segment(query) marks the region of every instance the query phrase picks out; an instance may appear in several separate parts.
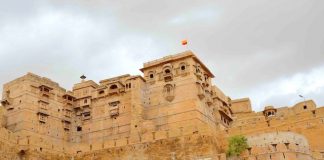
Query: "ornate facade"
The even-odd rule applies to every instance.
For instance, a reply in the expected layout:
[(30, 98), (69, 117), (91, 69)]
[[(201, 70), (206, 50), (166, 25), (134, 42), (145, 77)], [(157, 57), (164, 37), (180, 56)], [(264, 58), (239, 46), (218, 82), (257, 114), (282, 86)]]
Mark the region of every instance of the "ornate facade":
[[(190, 50), (182, 53), (165, 57), (145, 63), (142, 69), (143, 76), (124, 75), (103, 80), (98, 83), (83, 77), (81, 82), (74, 85), (71, 91), (64, 89), (52, 80), (29, 73), (4, 85), (3, 89), (2, 108), (0, 119), (2, 125), (0, 137), (0, 159), (199, 159), (203, 160), (220, 159), (226, 159), (226, 137), (238, 134), (250, 135), (282, 130), (292, 134), (299, 133), (292, 124), (299, 123), (300, 119), (292, 122), (289, 118), (306, 114), (305, 122), (319, 120), (324, 114), (323, 108), (317, 109), (315, 103), (308, 101), (300, 108), (298, 104), (292, 108), (280, 108), (268, 107), (262, 112), (253, 112), (248, 98), (233, 100), (212, 84), (213, 74)], [(314, 155), (320, 159), (324, 146), (323, 142), (312, 142), (306, 134), (303, 145), (308, 147), (303, 153), (305, 157)], [(261, 151), (251, 148), (241, 156), (249, 159), (257, 158)], [(323, 126), (318, 125), (314, 130), (323, 131)], [(297, 151), (293, 150), (289, 155), (293, 156)], [(253, 138), (249, 138), (249, 143), (254, 142)], [(319, 138), (324, 138), (319, 135), (315, 135)], [(262, 154), (267, 151), (262, 149)], [(289, 139), (290, 144), (294, 140)], [(306, 141), (310, 141), (310, 147)]]

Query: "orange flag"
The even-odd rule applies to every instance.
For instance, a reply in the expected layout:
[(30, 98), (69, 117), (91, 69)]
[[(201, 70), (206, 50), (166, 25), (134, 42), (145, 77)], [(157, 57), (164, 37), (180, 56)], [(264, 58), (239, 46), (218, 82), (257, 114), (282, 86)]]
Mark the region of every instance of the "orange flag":
[(188, 41), (187, 43), (187, 40), (183, 40), (181, 41), (182, 45), (187, 45)]

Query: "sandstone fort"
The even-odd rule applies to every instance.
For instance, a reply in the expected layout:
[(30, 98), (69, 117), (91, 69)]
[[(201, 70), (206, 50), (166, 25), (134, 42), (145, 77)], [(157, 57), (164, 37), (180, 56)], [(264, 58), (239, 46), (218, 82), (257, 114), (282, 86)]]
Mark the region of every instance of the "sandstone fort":
[(306, 100), (291, 106), (284, 107), (264, 106), (264, 110), (260, 112), (253, 111), (249, 98), (232, 99), (211, 82), (214, 76), (211, 70), (191, 51), (181, 53), (144, 63), (141, 69), (143, 75), (123, 75), (102, 80), (98, 83), (87, 79), (83, 75), (81, 82), (75, 84), (71, 90), (63, 88), (57, 83), (47, 78), (29, 73), (3, 85), (0, 115), (0, 160), (59, 160), (164, 160), (226, 160), (227, 138), (236, 135), (243, 135), (247, 137), (249, 146), (241, 155), (241, 159), (252, 160), (317, 160), (324, 159), (324, 107), (318, 107), (313, 100)]

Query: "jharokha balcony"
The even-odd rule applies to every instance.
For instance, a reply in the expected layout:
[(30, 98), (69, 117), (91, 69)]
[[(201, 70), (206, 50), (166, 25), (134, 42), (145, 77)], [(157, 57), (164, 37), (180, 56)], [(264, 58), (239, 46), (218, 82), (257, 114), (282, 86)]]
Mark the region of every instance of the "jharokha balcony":
[(49, 113), (47, 107), (41, 106), (39, 106), (37, 112), (39, 114), (45, 115), (49, 115)]
[(50, 97), (50, 91), (54, 89), (45, 85), (41, 85), (40, 87), (39, 85), (40, 93), (41, 96)]

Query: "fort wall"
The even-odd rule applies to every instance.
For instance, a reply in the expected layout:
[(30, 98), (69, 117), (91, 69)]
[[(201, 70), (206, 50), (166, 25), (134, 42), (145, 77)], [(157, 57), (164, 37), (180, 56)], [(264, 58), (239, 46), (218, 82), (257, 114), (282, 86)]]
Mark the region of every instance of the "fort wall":
[[(316, 104), (310, 100), (302, 102), (290, 107), (279, 107), (267, 106), (263, 112), (253, 112), (249, 98), (237, 99), (231, 99), (212, 83), (213, 74), (190, 50), (182, 53), (165, 57), (160, 59), (145, 63), (142, 68), (143, 76), (133, 75), (128, 74), (102, 80), (98, 83), (81, 76), (81, 82), (75, 84), (70, 92), (52, 80), (29, 73), (4, 85), (1, 103), (0, 118), (0, 159), (97, 159), (171, 159), (224, 160), (227, 146), (226, 138), (240, 134), (248, 136), (250, 146), (254, 146), (251, 152), (246, 151), (241, 158), (268, 159), (272, 156), (281, 159), (308, 158), (311, 154), (314, 159), (323, 159), (324, 155), (324, 136), (324, 107), (316, 108)], [(268, 150), (275, 141), (278, 147), (278, 151)], [(306, 147), (305, 150), (293, 148), (293, 143)], [(291, 148), (284, 150), (284, 141), (291, 143)], [(297, 137), (297, 139), (289, 139), (289, 137)], [(301, 143), (298, 139), (304, 139)]]

